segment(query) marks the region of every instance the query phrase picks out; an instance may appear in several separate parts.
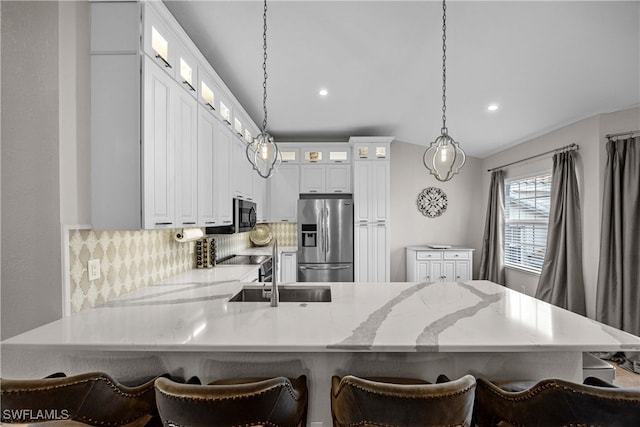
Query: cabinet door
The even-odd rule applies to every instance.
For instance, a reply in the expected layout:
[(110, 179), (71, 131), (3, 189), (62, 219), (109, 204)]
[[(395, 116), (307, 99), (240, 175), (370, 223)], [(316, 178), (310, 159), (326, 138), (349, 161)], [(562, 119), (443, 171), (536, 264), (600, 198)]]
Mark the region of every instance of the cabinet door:
[(301, 165), (300, 193), (325, 193), (325, 186), (326, 172), (325, 165), (309, 164)]
[(292, 164), (281, 164), (277, 172), (270, 179), (269, 188), (270, 210), (270, 219), (274, 222), (293, 222), (297, 221), (297, 201), (299, 197), (299, 182), (300, 166)]
[(174, 192), (174, 153), (172, 129), (172, 87), (175, 83), (172, 78), (146, 57), (144, 71), (144, 104), (143, 119), (144, 125), (143, 154), (143, 228), (147, 229), (175, 227)]
[(280, 261), (281, 265), (280, 272), (281, 270), (281, 275), (280, 279), (281, 283), (287, 283), (296, 282), (297, 268), (297, 253), (285, 252), (281, 254)]
[(254, 195), (253, 198), (256, 205), (257, 222), (267, 222), (268, 218), (267, 193), (267, 179), (262, 178), (259, 174), (252, 170), (253, 188)]
[(390, 279), (390, 272), (388, 232), (388, 226), (381, 224), (374, 224), (369, 226), (370, 233), (373, 237), (370, 242), (371, 253), (370, 266), (373, 270), (373, 277), (368, 278), (370, 282), (388, 282)]
[(354, 180), (353, 184), (354, 214), (354, 222), (368, 222), (370, 217), (370, 207), (369, 196), (370, 186), (371, 162), (365, 161), (356, 161), (353, 165), (353, 170)]
[(325, 192), (329, 193), (351, 193), (351, 165), (330, 164), (326, 166)]
[(370, 203), (370, 209), (371, 221), (376, 222), (385, 222), (389, 220), (390, 216), (390, 204), (389, 200), (390, 194), (390, 165), (388, 161), (370, 161), (371, 173), (371, 187), (368, 195)]
[(356, 224), (354, 228), (354, 282), (369, 282), (370, 273), (369, 269), (370, 265), (370, 258), (371, 256), (369, 252), (370, 240), (370, 236), (369, 231), (370, 227), (366, 224)]
[(455, 271), (456, 274), (455, 281), (462, 281), (471, 280), (471, 264), (469, 260), (460, 260), (456, 262)]
[(198, 119), (198, 217), (197, 221), (199, 226), (212, 226), (217, 225), (216, 219), (216, 205), (214, 201), (214, 193), (218, 184), (214, 174), (216, 134), (216, 120), (210, 111), (200, 104)]
[(216, 137), (214, 144), (214, 187), (215, 218), (219, 225), (225, 225), (232, 224), (233, 220), (233, 196), (231, 184), (232, 152), (233, 137), (227, 126), (217, 121), (215, 123)]
[(443, 273), (441, 278), (443, 282), (456, 282), (456, 261), (445, 260), (442, 261), (443, 269)]
[(172, 78), (176, 76), (177, 61), (177, 40), (174, 34), (160, 17), (156, 13), (151, 6), (145, 5), (144, 10), (144, 51), (153, 62), (160, 66), (162, 70), (171, 76)]
[(415, 266), (414, 277), (408, 277), (409, 281), (426, 282), (432, 282), (431, 275), (431, 269), (430, 262), (426, 261), (416, 261)]
[(197, 123), (198, 105), (196, 99), (178, 86), (174, 84), (174, 142), (175, 164), (175, 186), (176, 222), (178, 227), (192, 227), (196, 225), (198, 200), (197, 187), (198, 154), (197, 147), (198, 142), (197, 133)]

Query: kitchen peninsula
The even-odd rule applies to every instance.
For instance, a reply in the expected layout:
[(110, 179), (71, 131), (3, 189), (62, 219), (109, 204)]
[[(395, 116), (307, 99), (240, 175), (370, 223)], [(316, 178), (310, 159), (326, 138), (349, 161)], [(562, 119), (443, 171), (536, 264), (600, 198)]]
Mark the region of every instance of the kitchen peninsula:
[[(37, 378), (58, 370), (71, 374), (100, 369), (116, 377), (137, 377), (165, 372), (186, 377), (197, 375), (205, 382), (224, 377), (307, 374), (310, 392), (309, 422), (331, 423), (329, 394), (331, 374), (414, 376), (433, 381), (440, 372), (454, 378), (467, 373), (497, 379), (534, 379), (556, 377), (576, 381), (582, 381), (582, 351), (640, 351), (640, 338), (615, 329), (487, 281), (435, 283), (331, 283), (332, 301), (327, 303), (282, 303), (277, 307), (270, 307), (268, 302), (229, 302), (230, 298), (248, 284), (236, 280), (251, 273), (247, 267), (219, 267), (209, 270), (193, 270), (95, 308), (64, 318), (2, 342), (3, 378)], [(318, 286), (314, 282), (295, 285)]]

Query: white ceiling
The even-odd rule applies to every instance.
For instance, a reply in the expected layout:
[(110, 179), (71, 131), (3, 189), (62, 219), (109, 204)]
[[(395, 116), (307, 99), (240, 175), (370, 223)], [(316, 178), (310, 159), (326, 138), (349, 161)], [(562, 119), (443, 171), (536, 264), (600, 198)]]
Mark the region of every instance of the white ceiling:
[[(640, 104), (640, 1), (448, 1), (447, 6), (447, 125), (451, 134), (471, 156), (482, 157), (594, 114), (615, 111)], [(401, 141), (425, 146), (441, 133), (441, 46), (442, 6), (440, 1), (323, 1), (269, 1), (268, 6), (268, 130), (278, 141), (345, 140), (354, 135), (390, 135)], [(262, 1), (184, 1), (164, 2), (257, 124), (262, 124)], [(499, 111), (489, 113), (486, 106), (494, 102), (500, 105)], [(318, 89), (325, 87), (330, 95), (320, 98)]]

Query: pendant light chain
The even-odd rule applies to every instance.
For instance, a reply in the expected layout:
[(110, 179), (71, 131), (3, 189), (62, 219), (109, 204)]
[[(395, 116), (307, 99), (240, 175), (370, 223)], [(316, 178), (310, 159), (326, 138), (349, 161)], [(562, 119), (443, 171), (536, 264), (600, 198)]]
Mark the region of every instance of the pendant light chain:
[(264, 78), (263, 83), (263, 109), (264, 115), (262, 129), (262, 133), (266, 135), (267, 119), (267, 79), (268, 77), (266, 65), (267, 59), (267, 0), (264, 0), (264, 7), (263, 20), (264, 24), (263, 29), (263, 66), (262, 64)]
[(443, 33), (442, 38), (442, 53), (443, 51), (442, 60), (442, 93), (443, 91), (442, 98), (443, 103), (442, 110), (442, 125), (441, 132), (444, 136), (448, 134), (448, 130), (446, 126), (446, 4), (443, 0), (443, 22), (442, 29)]

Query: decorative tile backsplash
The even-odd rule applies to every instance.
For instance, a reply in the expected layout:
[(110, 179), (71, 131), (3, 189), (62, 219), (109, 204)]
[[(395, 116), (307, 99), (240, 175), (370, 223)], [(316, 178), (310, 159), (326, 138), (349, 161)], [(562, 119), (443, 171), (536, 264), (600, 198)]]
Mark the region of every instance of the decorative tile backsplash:
[[(177, 242), (174, 238), (176, 230), (108, 231), (85, 229), (78, 229), (69, 231), (70, 290), (71, 312), (76, 313), (88, 308), (96, 307), (112, 299), (140, 289), (196, 267), (193, 251), (194, 242), (184, 243)], [(236, 253), (252, 246), (248, 233), (215, 235), (217, 248), (217, 257), (222, 258)], [(280, 246), (297, 246), (297, 229), (295, 223), (270, 223), (269, 225)], [(100, 259), (101, 277), (93, 281), (88, 280), (87, 262), (93, 259)]]
[(285, 246), (297, 246), (297, 223), (269, 223), (268, 225), (271, 229), (273, 234), (278, 240), (278, 244), (280, 247)]

